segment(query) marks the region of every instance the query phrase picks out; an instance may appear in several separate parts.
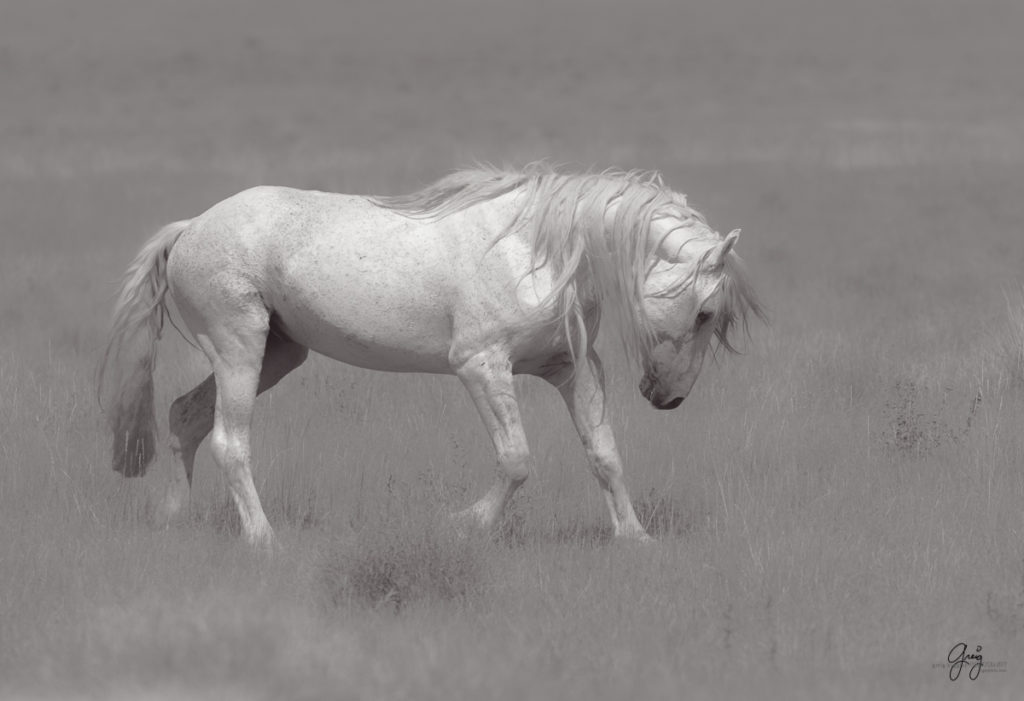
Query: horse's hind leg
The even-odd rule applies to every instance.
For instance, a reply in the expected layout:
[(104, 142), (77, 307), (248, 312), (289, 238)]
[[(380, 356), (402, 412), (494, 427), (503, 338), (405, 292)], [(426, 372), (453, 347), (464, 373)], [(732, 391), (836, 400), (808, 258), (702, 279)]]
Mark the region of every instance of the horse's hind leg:
[[(205, 337), (201, 341), (216, 371), (192, 390), (173, 402), (170, 411), (171, 450), (175, 457), (174, 474), (157, 520), (165, 522), (174, 516), (187, 499), (191, 482), (195, 453), (202, 440), (216, 427), (219, 410), (223, 413), (223, 435), (221, 441), (214, 440), (213, 448), (214, 456), (227, 474), (232, 496), (238, 506), (247, 538), (251, 541), (267, 541), (271, 536), (268, 525), (261, 530), (266, 521), (251, 483), (247, 438), (242, 449), (238, 439), (242, 433), (247, 437), (251, 410), (248, 418), (244, 418), (244, 406), (236, 397), (246, 398), (248, 392), (241, 383), (252, 378), (248, 362), (238, 369), (237, 360), (249, 354), (238, 347), (252, 346), (251, 342), (239, 344), (237, 339), (228, 346), (236, 346), (228, 352), (218, 349), (216, 344)], [(303, 362), (308, 354), (308, 349), (271, 330), (267, 335), (261, 358), (256, 363), (259, 372), (256, 394), (266, 391)], [(222, 385), (235, 389), (236, 398), (233, 406), (221, 401), (217, 388)]]
[[(214, 422), (216, 386), (212, 373), (204, 381), (172, 403), (169, 413), (170, 448), (174, 459), (169, 484), (165, 497), (153, 514), (153, 520), (158, 525), (166, 524), (177, 514), (188, 500), (192, 479), (194, 462), (197, 448), (213, 428)], [(268, 335), (263, 357), (258, 388), (258, 394), (268, 390), (305, 360), (308, 354), (307, 348), (288, 339), (272, 329)]]
[(236, 320), (231, 331), (219, 329), (215, 340), (199, 337), (199, 341), (210, 358), (217, 389), (211, 443), (212, 452), (217, 463), (225, 473), (230, 492), (240, 515), (243, 535), (251, 545), (267, 547), (273, 543), (273, 532), (264, 512), (252, 478), (252, 460), (250, 434), (252, 416), (258, 388), (263, 351), (267, 330), (265, 323), (260, 329), (255, 319), (250, 319), (250, 328), (237, 328), (241, 325)]
[(469, 392), (492, 439), (498, 458), (498, 480), (485, 496), (469, 508), (455, 515), (459, 521), (470, 521), (484, 528), (493, 527), (502, 516), (509, 501), (516, 490), (531, 473), (532, 462), (514, 390), (509, 359), (497, 353), (482, 353), (472, 357), (455, 370)]

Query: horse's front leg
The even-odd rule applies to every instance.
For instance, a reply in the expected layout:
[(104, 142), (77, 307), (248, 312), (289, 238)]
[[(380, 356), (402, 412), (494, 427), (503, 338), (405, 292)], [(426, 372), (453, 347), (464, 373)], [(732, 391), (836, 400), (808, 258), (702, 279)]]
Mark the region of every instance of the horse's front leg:
[(490, 435), (498, 458), (497, 481), (484, 497), (467, 509), (454, 515), (458, 521), (468, 521), (488, 530), (499, 522), (513, 494), (529, 475), (532, 469), (532, 462), (514, 390), (510, 360), (506, 354), (488, 351), (476, 354), (456, 367), (455, 371), (471, 396)]
[(574, 374), (571, 366), (566, 365), (556, 372), (544, 377), (559, 389), (576, 427), (587, 456), (589, 464), (604, 493), (614, 527), (614, 533), (617, 538), (633, 538), (645, 541), (652, 540), (637, 518), (623, 479), (623, 467), (607, 414), (603, 371), (600, 360), (592, 350), (577, 362)]

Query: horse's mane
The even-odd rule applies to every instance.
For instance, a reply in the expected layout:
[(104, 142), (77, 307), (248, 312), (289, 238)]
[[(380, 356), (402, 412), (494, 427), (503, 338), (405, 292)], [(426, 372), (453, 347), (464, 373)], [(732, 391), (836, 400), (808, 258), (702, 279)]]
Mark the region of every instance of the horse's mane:
[[(653, 333), (643, 307), (644, 283), (652, 267), (651, 260), (660, 242), (648, 235), (653, 221), (670, 217), (680, 221), (679, 226), (691, 226), (715, 237), (701, 214), (687, 205), (685, 196), (668, 189), (657, 171), (609, 171), (574, 174), (560, 172), (543, 161), (517, 169), (501, 169), (489, 166), (457, 171), (410, 195), (374, 198), (377, 204), (415, 218), (439, 219), (513, 192), (522, 192), (514, 216), (499, 238), (526, 227), (533, 243), (533, 271), (549, 265), (553, 273), (552, 290), (541, 305), (554, 308), (566, 331), (573, 357), (588, 346), (585, 313), (577, 286), (583, 271), (602, 313), (612, 317), (630, 359), (640, 362), (652, 345)], [(749, 313), (763, 315), (738, 256), (730, 252), (721, 280), (723, 303), (716, 334), (723, 348), (735, 352), (728, 332), (738, 321), (745, 330)], [(702, 272), (700, 262), (682, 284), (691, 284)], [(607, 217), (611, 207), (615, 208), (614, 218)]]

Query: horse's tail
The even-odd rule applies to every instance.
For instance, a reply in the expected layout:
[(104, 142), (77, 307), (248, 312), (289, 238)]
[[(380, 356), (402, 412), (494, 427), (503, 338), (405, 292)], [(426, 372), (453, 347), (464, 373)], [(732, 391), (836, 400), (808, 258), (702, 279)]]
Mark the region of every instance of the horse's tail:
[(98, 384), (100, 400), (108, 402), (105, 410), (113, 435), (112, 465), (114, 470), (128, 477), (142, 476), (155, 455), (156, 429), (153, 376), (157, 346), (167, 311), (165, 298), (168, 288), (166, 269), (170, 249), (191, 221), (180, 221), (165, 226), (148, 241), (127, 270), (114, 311), (110, 338), (99, 369)]

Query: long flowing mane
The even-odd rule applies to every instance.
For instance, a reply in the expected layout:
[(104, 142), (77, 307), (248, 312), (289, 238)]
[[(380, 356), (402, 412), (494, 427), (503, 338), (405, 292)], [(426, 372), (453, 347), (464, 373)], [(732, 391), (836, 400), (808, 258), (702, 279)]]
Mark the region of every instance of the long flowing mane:
[[(684, 225), (712, 235), (702, 214), (687, 205), (685, 196), (666, 187), (659, 173), (652, 171), (606, 171), (577, 174), (561, 173), (543, 161), (517, 169), (501, 169), (489, 166), (457, 171), (410, 195), (374, 198), (376, 204), (416, 218), (439, 219), (513, 192), (521, 193), (514, 216), (499, 238), (525, 227), (532, 239), (533, 271), (549, 265), (553, 275), (552, 290), (541, 305), (554, 308), (565, 329), (573, 358), (587, 346), (587, 326), (579, 282), (585, 281), (602, 314), (611, 317), (630, 359), (639, 362), (652, 346), (653, 333), (643, 307), (644, 283), (653, 266), (652, 258), (660, 242), (649, 235), (652, 222), (669, 217)], [(764, 317), (738, 257), (730, 252), (721, 279), (723, 306), (716, 334), (723, 348), (734, 351), (728, 332), (739, 322), (745, 330), (749, 313)], [(703, 272), (699, 263), (680, 285), (690, 284)]]

